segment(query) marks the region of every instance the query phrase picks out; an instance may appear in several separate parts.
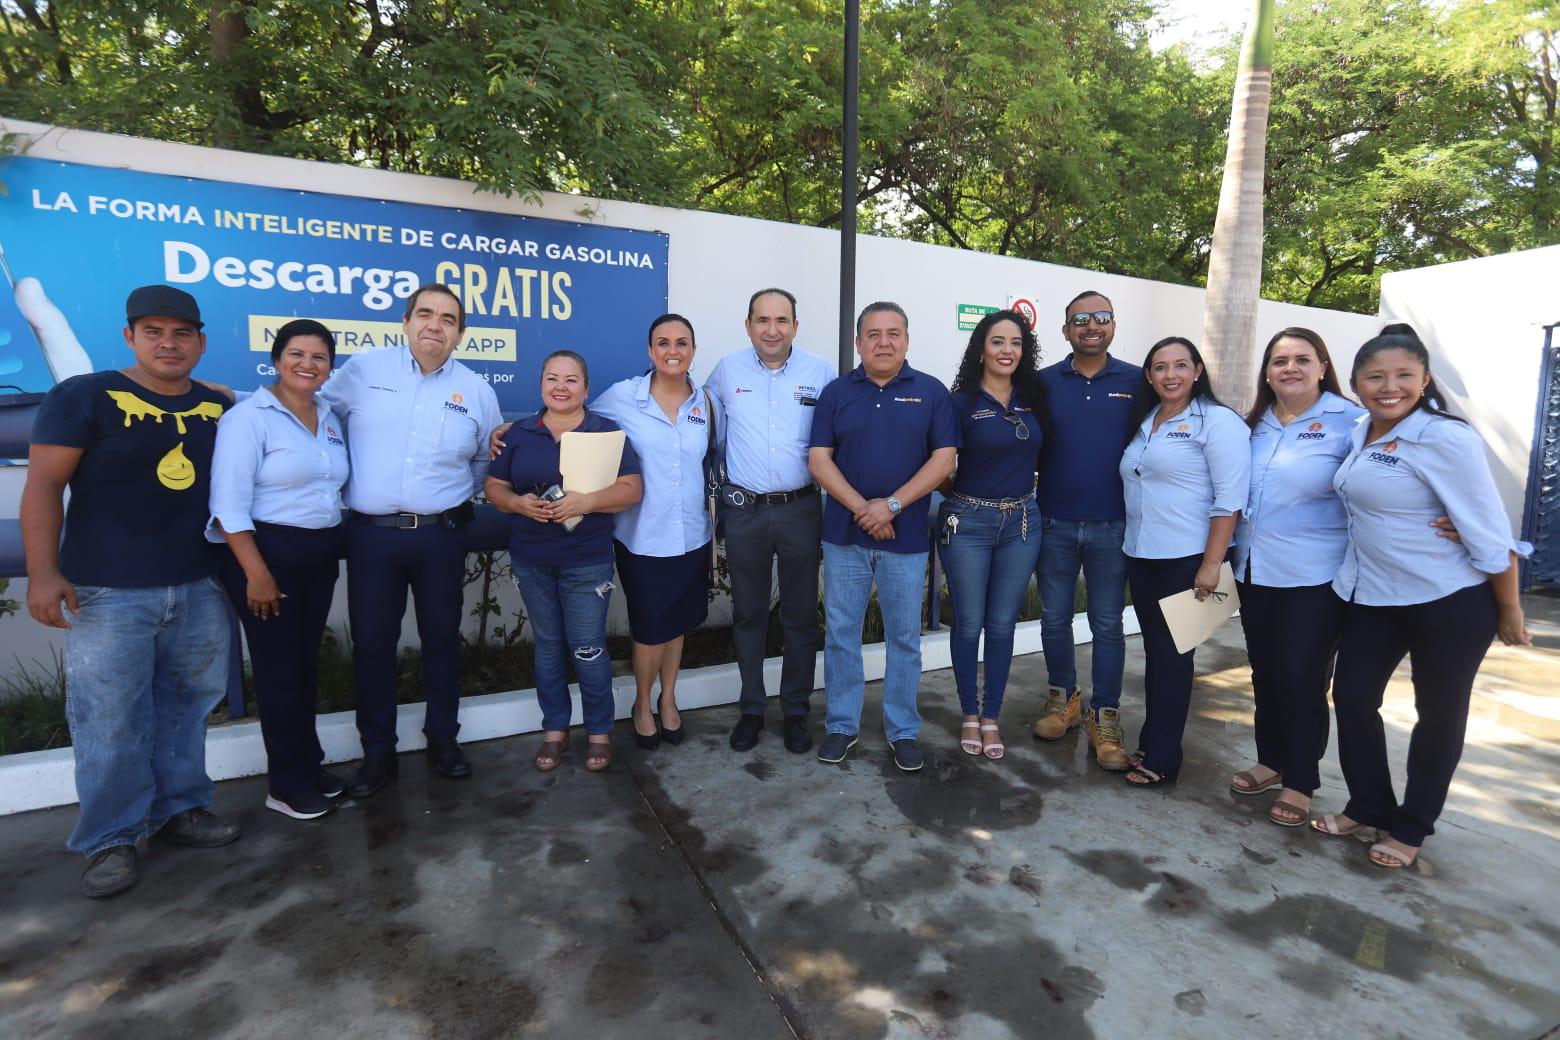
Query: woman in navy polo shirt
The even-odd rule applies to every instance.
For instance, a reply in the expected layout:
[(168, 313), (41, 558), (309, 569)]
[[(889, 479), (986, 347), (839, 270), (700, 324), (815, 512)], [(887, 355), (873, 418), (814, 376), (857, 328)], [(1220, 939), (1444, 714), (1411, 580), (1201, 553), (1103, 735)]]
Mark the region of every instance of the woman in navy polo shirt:
[[(1518, 593), (1517, 547), (1488, 466), (1483, 442), (1467, 423), (1447, 412), (1431, 374), (1428, 351), (1416, 336), (1390, 332), (1367, 341), (1356, 354), (1350, 382), (1370, 415), (1354, 429), (1350, 452), (1333, 479), (1348, 514), (1349, 544), (1332, 588), (1347, 604), (1333, 690), (1340, 761), (1350, 796), (1344, 811), (1311, 821), (1315, 830), (1338, 837), (1371, 826), (1383, 836), (1368, 852), (1373, 864), (1396, 869), (1412, 864), (1441, 811), (1462, 749), (1472, 684), (1493, 637), (1511, 645), (1530, 645)], [(1400, 803), (1393, 789), (1380, 710), (1387, 682), (1405, 654), (1410, 657), (1417, 719), (1410, 739), (1404, 795)], [(1443, 539), (1431, 525), (1442, 515), (1449, 517), (1461, 540)]]
[[(611, 762), (610, 736), (615, 716), (611, 664), (606, 643), (606, 620), (613, 580), (612, 515), (638, 502), (642, 493), (637, 456), (625, 441), (617, 482), (592, 494), (572, 491), (550, 501), (540, 495), (562, 481), (559, 462), (561, 437), (569, 431), (612, 432), (620, 427), (584, 406), (589, 387), (587, 362), (578, 354), (567, 350), (555, 352), (544, 359), (540, 391), (544, 407), (533, 417), (515, 422), (505, 432), (502, 449), (492, 463), (484, 486), (487, 497), (500, 511), (512, 514), (510, 545), (512, 566), (534, 635), (537, 696), (543, 715), (544, 738), (533, 762), (543, 772), (556, 768), (568, 746), (572, 707), (568, 689), (568, 667), (571, 656), (579, 683), (588, 748), (585, 765), (588, 771), (603, 771)], [(570, 531), (563, 523), (577, 516), (580, 522)]]
[(1236, 524), (1236, 514), (1245, 506), (1250, 476), (1249, 431), (1238, 415), (1216, 399), (1199, 351), (1188, 339), (1172, 336), (1155, 343), (1143, 363), (1144, 380), (1133, 410), (1141, 418), (1119, 464), (1125, 490), (1126, 526), (1123, 546), (1133, 603), (1140, 624), (1145, 654), (1145, 712), (1138, 750), (1124, 779), (1132, 785), (1149, 786), (1175, 779), (1182, 762), (1181, 743), (1189, 711), (1195, 652), (1179, 653), (1158, 604), (1162, 597), (1196, 588), (1200, 599), (1215, 591)]
[(1353, 430), (1365, 410), (1344, 399), (1324, 340), (1309, 328), (1285, 328), (1269, 340), (1259, 370), (1255, 403), (1249, 413), (1251, 480), (1247, 503), (1237, 528), (1233, 564), (1252, 674), (1257, 765), (1233, 776), (1231, 790), (1249, 796), (1283, 785), (1267, 816), (1274, 824), (1293, 827), (1304, 823), (1319, 779), (1318, 764), (1328, 741), (1328, 690), (1344, 607), (1330, 586), (1348, 545), (1347, 516), (1331, 483), (1340, 463), (1349, 452)]
[(316, 732), (317, 660), (344, 549), (341, 494), (350, 466), (340, 419), (315, 394), (331, 374), (335, 353), (335, 337), (320, 322), (299, 318), (278, 328), (271, 353), (278, 380), (231, 408), (219, 423), (213, 456), (208, 539), (227, 542), (220, 577), (246, 633), (268, 766), (268, 808), (298, 820), (322, 817), (346, 790), (346, 782), (322, 769), (324, 755)]
[[(1006, 754), (997, 722), (1011, 664), (1014, 631), (1021, 602), (1040, 552), (1041, 532), (1035, 497), (1035, 474), (1046, 425), (1045, 391), (1039, 377), (1037, 340), (1022, 315), (1003, 309), (986, 315), (973, 331), (951, 389), (961, 434), (957, 468), (939, 511), (940, 553), (946, 570), (954, 617), (949, 647), (963, 716), (959, 746), (964, 753), (999, 760)], [(983, 628), (985, 633), (985, 686), (983, 703), (977, 675), (978, 649)]]
[[(628, 606), (636, 690), (633, 723), (637, 745), (647, 750), (681, 742), (685, 735), (676, 706), (675, 688), (685, 635), (704, 621), (707, 611), (713, 529), (707, 510), (703, 463), (715, 430), (710, 395), (690, 376), (696, 345), (691, 322), (678, 314), (664, 314), (651, 321), (647, 349), (653, 367), (645, 374), (615, 383), (596, 402), (597, 411), (619, 423), (634, 446), (644, 471), (644, 499), (618, 515), (615, 524), (615, 555)], [(660, 682), (659, 703), (653, 706), (651, 696), (657, 678)]]

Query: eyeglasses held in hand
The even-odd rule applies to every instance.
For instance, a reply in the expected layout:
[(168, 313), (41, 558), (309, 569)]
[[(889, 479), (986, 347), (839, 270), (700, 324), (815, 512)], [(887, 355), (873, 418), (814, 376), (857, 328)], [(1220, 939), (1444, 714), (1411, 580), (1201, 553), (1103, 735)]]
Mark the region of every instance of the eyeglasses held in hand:
[(1003, 413), (1003, 418), (1014, 426), (1016, 438), (1021, 441), (1026, 441), (1030, 438), (1030, 433), (1027, 425), (1022, 418), (1011, 413)]
[(1107, 325), (1113, 321), (1113, 312), (1109, 310), (1082, 312), (1072, 315), (1067, 322), (1073, 326), (1080, 327), (1088, 325), (1091, 319), (1098, 325)]

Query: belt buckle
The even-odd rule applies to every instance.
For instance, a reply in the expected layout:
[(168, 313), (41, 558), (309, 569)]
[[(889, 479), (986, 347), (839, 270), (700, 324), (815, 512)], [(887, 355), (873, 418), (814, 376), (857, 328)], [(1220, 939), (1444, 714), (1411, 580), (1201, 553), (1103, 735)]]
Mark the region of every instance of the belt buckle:
[(404, 524), (400, 525), (402, 529), (410, 529), (414, 530), (419, 528), (420, 524), (420, 518), (419, 514), (413, 513), (403, 513), (402, 517), (410, 517), (411, 521), (409, 526)]
[(770, 506), (780, 504), (786, 504), (788, 493), (782, 492), (765, 493), (765, 504)]

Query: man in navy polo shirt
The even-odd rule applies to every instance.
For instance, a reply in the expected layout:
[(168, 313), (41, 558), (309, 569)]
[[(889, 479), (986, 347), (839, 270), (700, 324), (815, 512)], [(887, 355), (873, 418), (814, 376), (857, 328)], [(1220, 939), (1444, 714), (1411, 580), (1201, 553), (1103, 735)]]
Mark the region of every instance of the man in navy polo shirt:
[(1081, 695), (1077, 685), (1072, 628), (1077, 579), (1081, 567), (1085, 580), (1088, 620), (1093, 640), (1092, 691), (1086, 730), (1100, 766), (1112, 771), (1128, 768), (1119, 708), (1125, 652), (1122, 624), (1125, 590), (1125, 560), (1122, 549), (1125, 521), (1124, 494), (1117, 467), (1131, 431), (1132, 400), (1142, 379), (1141, 369), (1108, 354), (1117, 327), (1112, 303), (1102, 294), (1088, 290), (1068, 303), (1062, 333), (1073, 349), (1069, 356), (1041, 371), (1054, 426), (1043, 447), (1037, 487), (1043, 530), (1037, 574), (1043, 610), (1042, 636), (1049, 688), (1044, 713), (1032, 730), (1039, 739), (1057, 740), (1082, 722)]
[(899, 769), (919, 770), (924, 762), (916, 743), (920, 725), (917, 698), (921, 666), (920, 624), (929, 540), (927, 495), (953, 472), (959, 432), (949, 393), (939, 381), (907, 366), (908, 317), (896, 302), (874, 302), (863, 310), (856, 323), (856, 347), (862, 365), (827, 384), (819, 398), (811, 432), (808, 470), (827, 493), (822, 530), (824, 560), (826, 735), (817, 755), (821, 762), (840, 762), (857, 742), (864, 695), (861, 632), (872, 587), (877, 586), (887, 656), (883, 696), (884, 728)]

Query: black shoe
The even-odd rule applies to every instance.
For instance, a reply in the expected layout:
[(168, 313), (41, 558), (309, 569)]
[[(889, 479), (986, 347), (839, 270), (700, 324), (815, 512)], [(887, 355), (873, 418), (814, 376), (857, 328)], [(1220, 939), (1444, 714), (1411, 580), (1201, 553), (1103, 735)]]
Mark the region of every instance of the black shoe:
[(316, 791), (304, 791), (284, 799), (269, 793), (265, 801), (265, 807), (296, 820), (306, 820), (315, 819), (330, 813), (335, 806), (335, 802), (329, 797)]
[(789, 752), (798, 754), (807, 752), (812, 746), (812, 740), (807, 723), (807, 717), (802, 715), (785, 716), (783, 724), (783, 733), (784, 745)]
[(426, 754), (435, 771), (446, 777), (456, 779), (469, 777), (472, 773), (472, 766), (454, 737), (429, 737), (427, 741)]
[(317, 774), (316, 783), (317, 792), (327, 798), (333, 799), (342, 797), (347, 793), (348, 783), (341, 776), (322, 770)]
[(895, 765), (903, 772), (912, 772), (920, 770), (924, 764), (924, 757), (914, 738), (905, 738), (891, 743)]
[(205, 808), (197, 807), (179, 813), (169, 819), (154, 836), (162, 840), (193, 847), (211, 848), (224, 846), (233, 842), (241, 835), (238, 823), (223, 819)]
[(745, 752), (755, 747), (765, 724), (763, 715), (743, 713), (729, 735), (729, 745), (734, 751)]
[(661, 739), (666, 743), (673, 746), (680, 745), (684, 738), (686, 730), (686, 724), (679, 725), (675, 730), (661, 725), (658, 716), (657, 723), (660, 730)]
[(372, 796), (398, 775), (398, 760), (393, 751), (371, 755), (366, 755), (358, 769), (354, 772), (348, 784), (348, 795), (354, 799), (364, 799)]
[(93, 856), (81, 877), (81, 890), (86, 897), (97, 899), (106, 898), (120, 893), (134, 886), (138, 880), (138, 861), (135, 845), (115, 845), (100, 851)]
[[(663, 732), (658, 716), (651, 714), (651, 720), (655, 726), (655, 733), (648, 735), (642, 734), (638, 732), (636, 723), (631, 714), (631, 728), (633, 728), (635, 743), (640, 749), (652, 751), (658, 748), (662, 740)], [(681, 737), (681, 732), (679, 728), (679, 740)]]
[(838, 763), (844, 760), (849, 750), (855, 746), (858, 740), (858, 735), (852, 734), (828, 733), (819, 748), (817, 756), (818, 760), (827, 763)]

